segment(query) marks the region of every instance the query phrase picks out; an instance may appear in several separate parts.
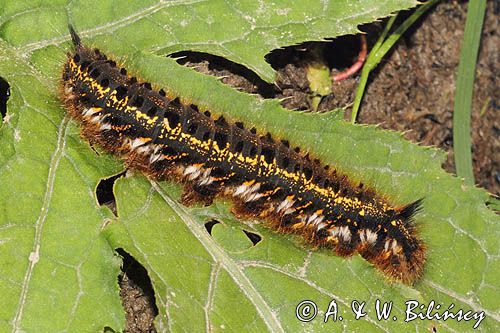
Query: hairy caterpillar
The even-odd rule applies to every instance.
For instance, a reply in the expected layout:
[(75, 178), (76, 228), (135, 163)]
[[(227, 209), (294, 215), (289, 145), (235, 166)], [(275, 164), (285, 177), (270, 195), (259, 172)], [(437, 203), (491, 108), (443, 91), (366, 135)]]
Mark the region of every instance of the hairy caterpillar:
[(215, 118), (208, 111), (202, 112), (194, 105), (185, 105), (177, 98), (169, 98), (163, 90), (155, 91), (149, 84), (129, 75), (98, 50), (84, 46), (75, 31), (70, 27), (75, 52), (68, 57), (64, 67), (61, 86), (63, 103), (73, 117), (81, 124), (83, 137), (125, 160), (129, 167), (137, 169), (156, 179), (171, 179), (183, 183), (185, 188), (181, 201), (185, 204), (201, 201), (209, 205), (217, 195), (233, 199), (235, 213), (240, 215), (260, 218), (275, 230), (300, 234), (306, 241), (316, 246), (330, 248), (339, 256), (349, 256), (358, 253), (391, 279), (411, 284), (421, 276), (425, 260), (425, 247), (412, 224), (412, 217), (420, 207), (421, 199), (403, 207), (392, 206), (387, 200), (360, 184), (356, 186), (344, 176), (290, 146), (288, 142), (276, 140), (268, 134), (260, 136), (255, 129), (247, 130), (242, 123), (229, 123), (222, 117)]

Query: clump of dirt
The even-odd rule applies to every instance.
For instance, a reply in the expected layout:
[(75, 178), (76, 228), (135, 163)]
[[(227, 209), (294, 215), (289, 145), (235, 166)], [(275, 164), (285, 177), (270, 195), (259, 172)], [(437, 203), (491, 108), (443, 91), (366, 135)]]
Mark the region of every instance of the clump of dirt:
[[(383, 128), (404, 132), (406, 138), (423, 145), (440, 147), (449, 153), (443, 167), (449, 172), (454, 173), (452, 123), (455, 83), (465, 22), (467, 2), (448, 1), (438, 5), (404, 36), (371, 76), (358, 119), (359, 123), (378, 124)], [(249, 93), (258, 94), (264, 98), (283, 98), (283, 106), (291, 109), (311, 110), (311, 93), (307, 79), (305, 67), (310, 61), (318, 61), (317, 55), (321, 54), (334, 73), (346, 68), (355, 60), (360, 47), (358, 36), (340, 37), (331, 43), (306, 43), (298, 47), (272, 52), (267, 59), (277, 71), (277, 79), (274, 85), (266, 83), (248, 69), (221, 58), (201, 53), (182, 52), (174, 55), (179, 58), (178, 62), (204, 73), (220, 77), (222, 82)], [(500, 195), (500, 142), (499, 91), (496, 77), (499, 66), (498, 46), (500, 45), (498, 11), (495, 7), (496, 1), (488, 4), (475, 80), (472, 117), (472, 147), (475, 182), (496, 195)], [(122, 289), (121, 294), (127, 313), (127, 332), (154, 332), (153, 320), (158, 311), (154, 303), (154, 297), (138, 286), (130, 267), (120, 282)], [(355, 76), (332, 85), (332, 93), (322, 99), (316, 111), (323, 112), (352, 103), (359, 77)], [(367, 34), (368, 45), (372, 45), (383, 27), (383, 22), (361, 27)]]

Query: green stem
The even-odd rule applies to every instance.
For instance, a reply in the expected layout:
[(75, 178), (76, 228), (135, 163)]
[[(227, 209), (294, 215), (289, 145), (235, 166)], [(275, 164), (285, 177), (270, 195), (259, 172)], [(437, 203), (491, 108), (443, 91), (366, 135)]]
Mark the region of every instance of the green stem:
[(351, 116), (351, 122), (355, 123), (360, 105), (363, 97), (369, 74), (373, 67), (367, 64), (372, 63), (372, 59), (379, 48), (382, 44), (388, 32), (392, 26), (397, 16), (392, 16), (389, 20), (369, 55), (362, 70), (353, 105)]
[(475, 70), (486, 6), (486, 0), (474, 0), (469, 2), (463, 42), (460, 54), (460, 61), (457, 76), (453, 121), (453, 134), (455, 163), (457, 176), (464, 178), (465, 184), (470, 185), (474, 185), (474, 179), (472, 163), (470, 125), (471, 121), (472, 99)]
[(431, 8), (435, 4), (441, 0), (430, 0), (416, 9), (414, 13), (407, 18), (386, 40), (385, 38), (387, 34), (394, 22), (395, 17), (391, 17), (381, 35), (370, 53), (364, 66), (361, 75), (355, 98), (351, 115), (351, 122), (355, 124), (367, 83), (369, 74), (379, 63), (382, 59), (410, 26), (414, 24), (416, 20)]

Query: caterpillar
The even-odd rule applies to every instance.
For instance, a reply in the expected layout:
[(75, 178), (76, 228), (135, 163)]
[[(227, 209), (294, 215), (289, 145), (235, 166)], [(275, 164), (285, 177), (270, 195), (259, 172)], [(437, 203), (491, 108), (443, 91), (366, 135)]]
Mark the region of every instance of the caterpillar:
[(81, 124), (81, 137), (124, 159), (128, 167), (138, 170), (154, 179), (167, 179), (180, 182), (185, 187), (180, 201), (186, 205), (197, 203), (211, 204), (217, 196), (231, 198), (236, 216), (261, 219), (271, 228), (279, 232), (299, 234), (308, 243), (315, 247), (327, 248), (339, 256), (347, 257), (357, 253), (371, 263), (389, 279), (412, 285), (423, 274), (426, 247), (418, 235), (412, 219), (421, 206), (421, 200), (399, 207), (391, 204), (384, 196), (351, 181), (346, 176), (304, 153), (297, 147), (292, 147), (288, 141), (275, 139), (269, 134), (261, 135), (253, 128), (249, 130), (240, 122), (229, 122), (223, 116), (215, 117), (208, 111), (201, 110), (195, 105), (183, 103), (179, 97), (167, 96), (164, 90), (154, 90), (150, 84), (128, 74), (126, 69), (119, 66), (100, 51), (84, 46), (74, 29), (69, 26), (75, 52), (68, 53), (61, 80), (61, 100), (71, 116)]

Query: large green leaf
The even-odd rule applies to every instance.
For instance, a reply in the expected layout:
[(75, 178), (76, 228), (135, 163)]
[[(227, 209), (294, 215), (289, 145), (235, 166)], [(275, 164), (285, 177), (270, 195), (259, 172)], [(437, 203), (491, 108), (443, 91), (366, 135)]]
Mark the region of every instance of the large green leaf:
[(119, 260), (113, 256), (112, 250), (100, 234), (105, 219), (113, 215), (108, 210), (99, 208), (94, 197), (94, 188), (102, 175), (118, 170), (116, 164), (108, 156), (103, 156), (100, 162), (95, 160), (94, 152), (83, 147), (78, 137), (78, 129), (62, 112), (54, 90), (48, 87), (47, 79), (41, 76), (4, 41), (0, 41), (0, 74), (11, 83), (11, 97), (9, 101), (7, 114), (0, 132), (0, 292), (0, 331), (16, 330), (37, 331), (68, 330), (74, 331), (81, 327), (94, 330), (102, 329), (104, 323), (118, 327), (122, 325), (121, 305), (117, 296), (116, 276), (119, 272)]
[(66, 29), (67, 22), (74, 24), (83, 37), (90, 36), (111, 51), (119, 53), (133, 49), (145, 50), (161, 54), (190, 50), (217, 54), (245, 65), (269, 81), (274, 80), (274, 71), (264, 60), (264, 56), (271, 50), (298, 43), (356, 33), (358, 24), (370, 22), (396, 11), (414, 6), (417, 2), (413, 0), (386, 0), (374, 2), (370, 0), (302, 1), (228, 1), (220, 0), (200, 1), (190, 0), (168, 1), (102, 1), (98, 0), (84, 1), (59, 1), (50, 1), (37, 5), (30, 1), (5, 1), (0, 21), (2, 28), (0, 35), (23, 55), (28, 56), (49, 46), (58, 45), (70, 39)]
[[(441, 169), (442, 153), (406, 142), (397, 133), (380, 131), (372, 127), (348, 125), (333, 115), (312, 115), (283, 110), (276, 101), (263, 101), (224, 86), (214, 78), (204, 76), (159, 55), (189, 49), (219, 54), (249, 67), (268, 80), (273, 76), (262, 55), (279, 46), (355, 32), (357, 25), (411, 5), (414, 1), (370, 1), (323, 3), (327, 11), (302, 1), (294, 5), (268, 4), (237, 8), (229, 2), (117, 2), (24, 3), (6, 1), (0, 11), (0, 75), (9, 81), (12, 92), (5, 121), (0, 131), (0, 330), (52, 331), (61, 330), (80, 331), (99, 330), (106, 326), (121, 330), (124, 318), (117, 292), (118, 261), (113, 255), (113, 248), (122, 247), (144, 265), (151, 276), (160, 313), (156, 323), (159, 329), (198, 331), (211, 327), (215, 330), (329, 330), (336, 326), (361, 331), (366, 329), (423, 331), (429, 327), (430, 321), (404, 322), (404, 302), (411, 298), (426, 303), (433, 299), (447, 307), (451, 302), (458, 308), (487, 312), (481, 327), (486, 331), (500, 330), (498, 291), (500, 230), (498, 218), (485, 207), (486, 192), (467, 186)], [(347, 261), (325, 251), (311, 252), (294, 237), (276, 234), (251, 221), (239, 221), (229, 213), (229, 205), (220, 201), (207, 208), (187, 208), (178, 204), (179, 188), (173, 184), (150, 182), (139, 174), (117, 181), (116, 189), (118, 218), (98, 206), (94, 194), (98, 181), (122, 170), (122, 163), (107, 155), (97, 155), (79, 138), (77, 125), (66, 117), (57, 98), (57, 85), (65, 54), (70, 48), (66, 24), (70, 20), (84, 36), (84, 41), (119, 56), (134, 73), (217, 113), (255, 125), (300, 146), (350, 175), (367, 183), (401, 204), (425, 196), (424, 209), (416, 218), (430, 253), (423, 280), (413, 288), (389, 283), (359, 256)], [(295, 319), (295, 306), (303, 299), (314, 299), (323, 312), (333, 298), (339, 304), (344, 321), (324, 324), (320, 318), (305, 324)], [(394, 302), (397, 321), (377, 321), (374, 312), (375, 299)], [(367, 301), (368, 316), (355, 322), (349, 308), (351, 300)], [(445, 321), (435, 323), (439, 330), (470, 330), (474, 322)], [(263, 240), (255, 246), (243, 235), (243, 229), (260, 234)], [(222, 221), (208, 234), (202, 224), (212, 218)]]

